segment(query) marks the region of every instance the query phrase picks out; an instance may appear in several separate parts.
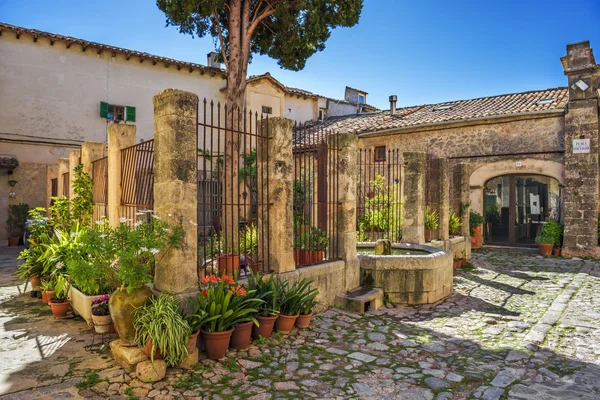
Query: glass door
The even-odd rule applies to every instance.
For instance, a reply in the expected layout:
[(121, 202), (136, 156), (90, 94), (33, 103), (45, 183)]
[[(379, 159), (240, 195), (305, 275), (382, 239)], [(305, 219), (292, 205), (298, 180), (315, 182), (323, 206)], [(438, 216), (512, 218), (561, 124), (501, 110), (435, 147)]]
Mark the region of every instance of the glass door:
[(508, 244), (510, 231), (509, 226), (510, 203), (511, 193), (510, 176), (499, 176), (487, 182), (484, 189), (484, 196), (485, 216), (486, 222), (484, 226), (484, 239), (487, 244)]

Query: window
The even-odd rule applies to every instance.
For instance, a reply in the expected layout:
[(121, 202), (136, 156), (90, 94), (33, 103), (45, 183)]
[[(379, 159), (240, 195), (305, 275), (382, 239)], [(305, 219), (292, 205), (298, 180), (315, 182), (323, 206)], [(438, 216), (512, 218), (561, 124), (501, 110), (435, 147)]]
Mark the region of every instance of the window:
[(131, 106), (121, 106), (117, 105), (109, 104), (105, 102), (100, 102), (100, 117), (104, 118), (118, 122), (124, 121), (131, 122), (136, 122), (136, 108)]
[(358, 103), (360, 104), (364, 104), (365, 102), (365, 96), (361, 94), (359, 94), (358, 97)]
[(375, 147), (374, 156), (374, 161), (377, 162), (381, 162), (386, 161), (386, 147), (384, 146), (378, 146), (380, 147)]
[(555, 102), (556, 98), (550, 98), (546, 99), (542, 99), (537, 102), (538, 105), (547, 105), (551, 104)]
[(441, 104), (433, 108), (433, 111), (440, 111), (450, 109), (454, 107), (457, 103), (444, 103), (446, 104)]
[(326, 117), (326, 110), (322, 108), (320, 109), (319, 110), (319, 120), (321, 121), (325, 119)]
[(262, 113), (265, 114), (272, 114), (272, 107), (264, 106), (262, 106)]

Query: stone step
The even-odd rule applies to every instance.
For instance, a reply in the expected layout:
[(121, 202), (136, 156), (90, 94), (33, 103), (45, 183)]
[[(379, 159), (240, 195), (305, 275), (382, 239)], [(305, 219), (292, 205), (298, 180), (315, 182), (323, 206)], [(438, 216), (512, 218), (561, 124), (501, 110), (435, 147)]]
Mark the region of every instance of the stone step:
[(350, 291), (337, 294), (334, 303), (334, 307), (361, 314), (363, 314), (367, 311), (372, 310), (376, 310), (383, 305), (383, 299), (384, 293), (382, 289), (378, 288), (366, 288), (360, 287), (351, 291)]

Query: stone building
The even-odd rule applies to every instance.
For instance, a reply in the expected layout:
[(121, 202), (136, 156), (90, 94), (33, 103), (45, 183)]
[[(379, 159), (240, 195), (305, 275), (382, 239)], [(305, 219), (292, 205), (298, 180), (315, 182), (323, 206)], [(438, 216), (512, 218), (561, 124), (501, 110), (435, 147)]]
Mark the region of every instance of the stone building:
[(596, 63), (588, 41), (567, 45), (567, 56), (561, 59), (567, 79), (567, 86), (526, 92), (419, 106), (396, 108), (396, 96), (390, 96), (390, 110), (359, 115), (327, 118), (321, 125), (337, 132), (355, 133), (359, 138), (359, 147), (372, 150), (381, 157), (376, 161), (385, 161), (386, 150), (396, 148), (402, 151), (424, 151), (435, 157), (448, 157), (450, 164), (467, 163), (471, 164), (470, 187), (471, 209), (486, 216), (485, 241), (490, 244), (507, 245), (533, 245), (542, 223), (553, 217), (565, 223), (563, 255), (598, 255), (598, 215), (599, 207), (598, 154), (600, 78), (600, 67)]

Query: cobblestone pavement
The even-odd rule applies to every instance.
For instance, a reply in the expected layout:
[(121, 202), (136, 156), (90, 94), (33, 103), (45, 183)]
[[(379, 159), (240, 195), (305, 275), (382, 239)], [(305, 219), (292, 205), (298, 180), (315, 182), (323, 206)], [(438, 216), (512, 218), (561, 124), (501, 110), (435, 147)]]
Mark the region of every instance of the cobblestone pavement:
[(18, 292), (10, 273), (15, 268), (14, 255), (1, 248), (0, 253), (0, 355), (0, 393), (10, 393), (0, 398), (14, 399), (65, 398), (165, 399), (196, 398), (233, 399), (297, 399), (301, 398), (334, 399), (356, 398), (371, 399), (600, 399), (600, 265), (599, 261), (539, 257), (533, 251), (509, 249), (486, 249), (473, 253), (474, 269), (456, 271), (454, 295), (433, 306), (384, 308), (362, 317), (334, 309), (316, 315), (309, 330), (294, 331), (287, 337), (276, 336), (265, 344), (257, 344), (248, 350), (230, 353), (226, 362), (200, 361), (194, 371), (169, 370), (166, 379), (153, 385), (141, 382), (114, 365), (106, 350), (96, 347), (88, 351), (83, 347), (92, 343), (93, 336), (83, 322), (76, 320), (55, 321), (39, 301)]

